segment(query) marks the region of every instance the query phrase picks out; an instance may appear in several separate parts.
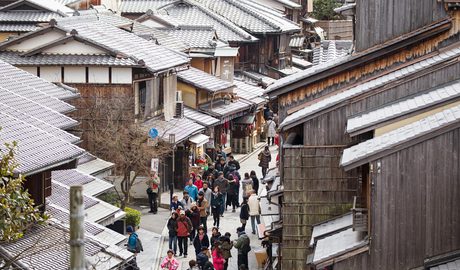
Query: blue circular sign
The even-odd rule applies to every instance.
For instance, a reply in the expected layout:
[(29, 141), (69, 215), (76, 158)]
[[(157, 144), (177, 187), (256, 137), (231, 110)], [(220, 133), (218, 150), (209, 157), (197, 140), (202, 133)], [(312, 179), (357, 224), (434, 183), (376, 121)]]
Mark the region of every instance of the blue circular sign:
[(149, 132), (149, 136), (153, 139), (157, 137), (158, 135), (158, 130), (154, 128), (151, 128)]

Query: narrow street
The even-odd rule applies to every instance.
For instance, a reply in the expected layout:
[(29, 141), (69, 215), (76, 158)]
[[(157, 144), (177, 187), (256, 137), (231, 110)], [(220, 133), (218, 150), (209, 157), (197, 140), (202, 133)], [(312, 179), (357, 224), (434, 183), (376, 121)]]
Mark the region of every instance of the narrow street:
[[(139, 255), (138, 260), (138, 265), (142, 270), (161, 269), (159, 265), (161, 260), (165, 256), (168, 249), (168, 240), (167, 229), (164, 229), (170, 212), (164, 209), (160, 209), (159, 213), (156, 215), (149, 214), (147, 209), (142, 210), (143, 215), (141, 221), (141, 229), (139, 233), (140, 237), (148, 239), (149, 243), (144, 240), (144, 252)], [(231, 240), (237, 239), (236, 228), (241, 226), (239, 215), (239, 207), (236, 212), (232, 212), (229, 206), (221, 220), (220, 229), (220, 233), (230, 232), (232, 235)], [(243, 178), (245, 172), (256, 171), (258, 177), (261, 178), (261, 169), (258, 165), (258, 161), (257, 154), (262, 150), (259, 149), (245, 156), (241, 155), (236, 156), (237, 159), (241, 160), (240, 165), (241, 167), (239, 171)], [(262, 269), (258, 267), (254, 252), (261, 249), (261, 242), (256, 235), (252, 235), (250, 220), (246, 226), (246, 234), (250, 237), (252, 250), (249, 254), (249, 269)], [(188, 258), (178, 257), (182, 270), (188, 269), (188, 262), (195, 258), (193, 246), (189, 244)], [(229, 270), (237, 270), (237, 250), (232, 248), (232, 257), (229, 263)], [(278, 152), (276, 146), (271, 146), (270, 150), (272, 154), (272, 160), (269, 167), (275, 166), (276, 161), (276, 156)], [(212, 218), (208, 217), (208, 235), (210, 238), (210, 230), (212, 227)], [(260, 189), (266, 187), (261, 184)], [(242, 198), (240, 189), (240, 203)], [(154, 237), (162, 233), (161, 237)]]

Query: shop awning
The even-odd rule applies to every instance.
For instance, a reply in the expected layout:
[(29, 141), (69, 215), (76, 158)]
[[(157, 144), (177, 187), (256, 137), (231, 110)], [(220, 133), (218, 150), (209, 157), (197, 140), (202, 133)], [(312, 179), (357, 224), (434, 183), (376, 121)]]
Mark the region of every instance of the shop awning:
[(208, 142), (210, 137), (206, 135), (202, 134), (198, 134), (189, 138), (189, 141), (197, 145), (197, 146), (201, 146)]
[(245, 124), (249, 125), (254, 123), (255, 115), (246, 115), (248, 116), (243, 116), (238, 118), (234, 120), (234, 123), (239, 124)]

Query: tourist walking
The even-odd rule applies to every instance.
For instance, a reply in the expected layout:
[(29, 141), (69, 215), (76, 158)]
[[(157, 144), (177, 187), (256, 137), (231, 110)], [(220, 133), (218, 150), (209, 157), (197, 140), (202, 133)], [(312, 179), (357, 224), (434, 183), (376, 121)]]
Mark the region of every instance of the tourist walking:
[(174, 253), (171, 249), (167, 251), (167, 256), (165, 257), (160, 265), (162, 269), (169, 270), (177, 270), (179, 267), (179, 261), (174, 257)]
[(127, 226), (126, 230), (129, 236), (128, 237), (128, 241), (126, 245), (127, 246), (127, 250), (133, 253), (134, 253), (134, 258), (127, 263), (128, 265), (126, 268), (129, 270), (138, 270), (139, 268), (137, 264), (136, 258), (137, 254), (143, 251), (143, 248), (142, 243), (137, 234), (132, 226)]
[(202, 192), (204, 193), (204, 197), (208, 203), (208, 205), (206, 209), (208, 215), (211, 214), (210, 207), (211, 207), (210, 203), (211, 203), (212, 190), (211, 189), (208, 182), (204, 181), (206, 182), (203, 182), (203, 189), (202, 187), (199, 191), (199, 193)]
[(251, 249), (250, 244), (250, 240), (243, 229), (244, 228), (238, 227), (237, 230), (238, 235), (238, 239), (234, 241), (234, 247), (237, 248), (238, 252), (238, 257), (237, 261), (238, 265), (239, 266), (243, 265), (248, 266), (248, 254)]
[(179, 248), (180, 256), (184, 255), (184, 258), (186, 258), (188, 254), (187, 249), (188, 251), (188, 242), (187, 240), (190, 235), (190, 233), (192, 229), (192, 224), (189, 218), (185, 216), (185, 211), (181, 209), (179, 217), (177, 221), (177, 233)]
[(187, 190), (184, 190), (183, 193), (183, 197), (181, 201), (180, 201), (182, 208), (186, 211), (190, 210), (193, 202), (195, 201), (189, 194)]
[(233, 155), (229, 155), (229, 159), (228, 164), (230, 166), (234, 166), (238, 172), (239, 168), (240, 170), (240, 163), (236, 160), (235, 160)]
[(198, 191), (203, 187), (203, 181), (200, 175), (196, 175), (196, 179), (194, 183), (195, 186), (197, 187)]
[(225, 205), (226, 201), (228, 184), (228, 180), (224, 178), (224, 174), (223, 172), (219, 172), (218, 177), (214, 182), (214, 186), (215, 186), (219, 187), (219, 191), (222, 193), (223, 197), (223, 203), (220, 208), (220, 216), (223, 217), (223, 214), (225, 209)]
[(255, 221), (257, 221), (257, 225), (260, 224), (260, 208), (259, 199), (257, 195), (253, 192), (250, 196), (248, 200), (249, 210), (249, 214), (251, 219), (252, 233), (252, 234), (256, 234), (256, 228)]
[(206, 210), (207, 210), (209, 204), (208, 200), (205, 199), (203, 190), (198, 193), (197, 207), (199, 211), (199, 222), (204, 228), (205, 232), (207, 232), (207, 218), (208, 214)]
[(193, 183), (193, 178), (190, 178), (188, 181), (187, 185), (184, 189), (184, 191), (187, 191), (189, 195), (193, 200), (194, 201), (196, 201), (198, 194), (198, 189)]
[(249, 210), (248, 199), (247, 197), (243, 197), (243, 201), (241, 205), (240, 212), (240, 219), (242, 226), (241, 226), (245, 231), (245, 227), (249, 218)]
[(167, 224), (169, 239), (169, 249), (174, 251), (174, 255), (178, 254), (177, 253), (177, 223), (178, 215), (176, 211), (172, 212)]
[(231, 254), (231, 250), (233, 247), (233, 242), (229, 239), (231, 238), (231, 234), (228, 232), (227, 231), (224, 235), (219, 238), (220, 246), (221, 251), (223, 256), (225, 260), (224, 265), (224, 270), (227, 270), (228, 266), (229, 260), (232, 256)]
[(150, 208), (150, 213), (157, 214), (158, 206), (157, 201), (159, 189), (160, 182), (160, 178), (159, 177), (155, 171), (153, 171), (147, 182), (148, 187), (146, 191), (148, 195), (149, 204)]
[(269, 164), (271, 160), (271, 153), (268, 146), (265, 146), (264, 150), (259, 153), (258, 156), (259, 162), (258, 166), (262, 168), (262, 174), (263, 178), (265, 178)]
[(254, 190), (256, 194), (258, 194), (259, 186), (259, 179), (258, 179), (255, 171), (253, 169), (250, 173), (250, 176), (253, 182), (253, 190)]
[(200, 210), (199, 210), (197, 205), (196, 202), (193, 202), (191, 208), (191, 209), (186, 211), (186, 216), (190, 218), (192, 225), (192, 229), (190, 233), (190, 243), (192, 243), (195, 237), (197, 231), (200, 225)]
[(213, 246), (212, 253), (213, 265), (215, 270), (223, 270), (224, 268), (224, 264), (225, 260), (223, 256), (222, 252), (218, 245), (214, 245), (216, 246)]
[(198, 230), (198, 234), (195, 237), (193, 241), (193, 247), (194, 245), (196, 255), (198, 255), (201, 251), (203, 247), (204, 247), (208, 248), (210, 244), (209, 238), (205, 232), (204, 228), (202, 227), (201, 226)]
[(221, 233), (220, 233), (218, 228), (217, 227), (213, 227), (212, 229), (210, 242), (211, 246), (212, 247), (216, 246), (215, 245), (218, 241), (221, 236)]
[(253, 189), (253, 181), (249, 174), (250, 173), (245, 173), (244, 178), (241, 182), (243, 193), (242, 197), (246, 197), (250, 195), (249, 192), (251, 192)]
[(229, 185), (227, 189), (227, 200), (225, 208), (226, 210), (228, 205), (232, 207), (232, 212), (233, 212), (237, 211), (234, 209), (237, 207), (238, 201), (238, 193), (237, 193), (239, 185), (238, 187), (238, 184), (237, 179), (234, 178), (233, 175), (229, 175), (228, 177), (228, 181)]
[(276, 134), (276, 125), (275, 121), (271, 120), (273, 119), (271, 118), (270, 117), (266, 123), (267, 137), (267, 143), (270, 147), (270, 145), (274, 145), (274, 138)]
[(177, 194), (173, 194), (172, 199), (170, 205), (170, 210), (176, 211), (180, 208), (179, 207), (183, 208), (182, 203), (178, 200), (178, 196)]
[(213, 217), (213, 226), (216, 226), (218, 229), (219, 227), (220, 215), (222, 205), (224, 202), (223, 198), (223, 194), (220, 191), (219, 185), (214, 188), (214, 192), (212, 193), (211, 204), (211, 209)]

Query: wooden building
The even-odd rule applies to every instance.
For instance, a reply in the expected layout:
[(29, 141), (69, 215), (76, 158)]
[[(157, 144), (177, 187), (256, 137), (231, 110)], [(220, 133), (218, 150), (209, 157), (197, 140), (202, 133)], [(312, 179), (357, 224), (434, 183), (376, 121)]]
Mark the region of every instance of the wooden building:
[[(356, 5), (356, 17), (362, 16), (361, 21), (357, 20), (356, 45), (357, 51), (352, 54), (332, 63), (321, 64), (292, 76), (281, 79), (266, 89), (270, 97), (278, 101), (282, 139), (281, 180), (284, 187), (282, 215), (283, 221), (283, 232), (281, 262), (283, 268), (302, 269), (306, 267), (307, 255), (313, 251), (308, 249), (313, 225), (348, 212), (353, 206), (354, 198), (358, 197), (356, 209), (369, 209), (369, 185), (364, 180), (371, 168), (355, 167), (344, 170), (340, 162), (345, 148), (380, 135), (369, 130), (351, 135), (346, 132), (348, 119), (358, 115), (418, 94), (430, 91), (459, 78), (456, 58), (459, 47), (457, 13), (444, 5), (435, 1), (424, 1), (422, 5), (432, 7), (424, 9), (419, 6), (401, 4), (398, 11), (407, 14), (427, 14), (417, 17), (416, 23), (404, 24), (407, 17), (401, 16), (401, 22), (379, 17), (381, 21), (386, 21), (394, 23), (381, 26), (387, 30), (384, 38), (379, 35), (381, 28), (371, 30), (369, 26), (376, 22), (375, 17), (367, 15), (369, 9), (376, 10), (376, 14), (390, 16), (389, 13), (381, 12), (379, 3), (360, 1)], [(339, 269), (408, 269), (390, 264), (388, 268), (383, 265), (374, 264), (363, 268), (354, 268), (349, 265)], [(394, 246), (376, 249), (373, 256), (379, 257), (383, 251), (395, 254), (406, 247), (394, 250)], [(433, 256), (455, 248), (455, 244), (449, 243), (441, 246), (429, 255)], [(411, 253), (412, 258), (407, 258), (407, 261), (423, 261), (419, 254)], [(369, 244), (372, 251), (374, 241), (378, 240), (371, 240)], [(406, 263), (412, 267), (419, 266), (414, 263)], [(389, 222), (398, 222), (391, 218)], [(329, 242), (328, 246), (336, 242)]]

